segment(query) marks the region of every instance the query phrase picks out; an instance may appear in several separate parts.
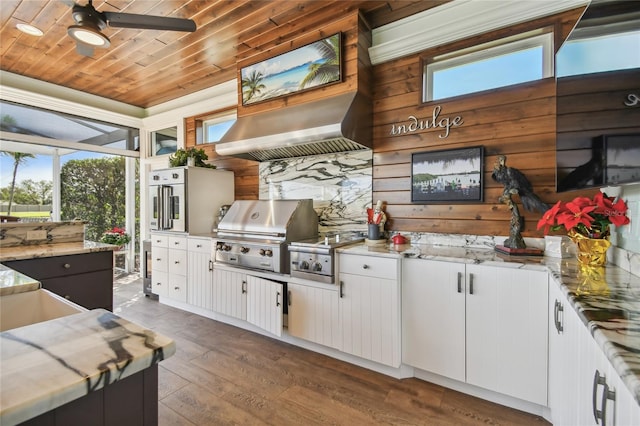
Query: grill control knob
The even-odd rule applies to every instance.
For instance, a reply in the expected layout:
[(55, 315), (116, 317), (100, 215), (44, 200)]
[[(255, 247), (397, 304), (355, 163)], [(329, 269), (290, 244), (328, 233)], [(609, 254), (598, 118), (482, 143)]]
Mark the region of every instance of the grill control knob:
[(319, 262), (314, 262), (312, 266), (312, 270), (316, 272), (320, 272), (322, 269), (322, 264)]
[(268, 249), (266, 250), (265, 251), (265, 256), (270, 257), (274, 256), (273, 255), (273, 254), (272, 250)]
[(244, 253), (248, 253), (250, 249), (247, 247), (243, 247), (245, 246), (241, 247), (240, 252), (244, 254)]
[(309, 268), (309, 263), (306, 261), (301, 261), (299, 264), (299, 269), (302, 270), (308, 270)]
[(265, 256), (265, 251), (264, 249), (260, 249), (259, 252), (259, 253), (261, 256)]
[(222, 247), (222, 250), (225, 251), (229, 251), (231, 250), (231, 246), (226, 244), (225, 243)]

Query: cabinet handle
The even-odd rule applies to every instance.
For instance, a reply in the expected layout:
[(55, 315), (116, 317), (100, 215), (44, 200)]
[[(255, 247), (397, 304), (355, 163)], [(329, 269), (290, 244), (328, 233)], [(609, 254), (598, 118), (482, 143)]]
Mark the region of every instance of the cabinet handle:
[(291, 292), (289, 289), (287, 293), (288, 295), (288, 305), (291, 306), (292, 301)]
[(65, 295), (64, 298), (68, 300), (72, 300), (71, 299), (70, 295)]
[(211, 271), (213, 270), (213, 261), (211, 260), (209, 260), (209, 266), (208, 270)]
[(180, 290), (180, 287), (176, 287), (178, 286), (174, 287), (174, 290)]
[(161, 282), (157, 282), (156, 284), (157, 286), (161, 286), (163, 284)]
[(342, 298), (344, 297), (343, 289), (344, 285), (344, 283), (345, 282), (341, 281), (339, 283), (339, 297)]
[(70, 269), (71, 267), (71, 265), (67, 263), (66, 263), (62, 266), (66, 269)]
[(367, 269), (369, 269), (369, 265), (365, 264), (361, 267), (366, 270)]
[(246, 281), (242, 281), (242, 287), (241, 285), (242, 293), (243, 294), (247, 293), (247, 283)]
[(560, 313), (563, 312), (563, 307), (562, 303), (557, 300), (555, 301), (554, 312), (554, 321), (557, 332), (559, 334), (563, 332), (563, 326), (561, 321), (560, 320)]
[(156, 260), (157, 262), (161, 262), (163, 260), (161, 258), (157, 258)]
[(179, 264), (179, 261), (177, 260), (173, 262), (175, 263), (173, 264)]
[(462, 273), (460, 272), (458, 272), (457, 277), (457, 292), (460, 293), (462, 292), (461, 282), (462, 278)]
[(197, 248), (201, 248), (203, 246), (201, 244), (197, 244), (196, 246)]
[(473, 287), (473, 274), (470, 273), (469, 276), (469, 294), (472, 295), (474, 294)]
[(603, 391), (603, 400), (606, 404), (606, 396), (605, 396), (607, 388), (606, 385), (606, 380), (605, 375), (601, 376), (598, 370), (596, 368), (594, 376), (592, 392), (592, 405), (593, 413), (596, 424), (600, 424), (600, 420), (603, 419), (603, 410), (606, 411), (606, 407), (601, 410), (597, 410), (597, 389), (599, 385), (604, 385), (605, 387)]
[(279, 299), (280, 297), (280, 292), (277, 292), (276, 295), (276, 306), (279, 307), (280, 305)]
[(176, 242), (175, 240), (174, 245), (178, 245), (181, 243), (177, 241)]
[(605, 383), (602, 398), (602, 426), (606, 426), (607, 416), (607, 399), (613, 401), (614, 405), (614, 414), (615, 412), (616, 393), (614, 390), (610, 390), (609, 385)]

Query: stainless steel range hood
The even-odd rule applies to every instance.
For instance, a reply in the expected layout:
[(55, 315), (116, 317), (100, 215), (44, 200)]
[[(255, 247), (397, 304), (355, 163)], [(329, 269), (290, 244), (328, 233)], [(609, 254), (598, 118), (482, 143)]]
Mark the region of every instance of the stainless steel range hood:
[(368, 149), (372, 148), (372, 109), (371, 100), (358, 92), (351, 92), (341, 95), (300, 105), (291, 106), (239, 118), (216, 146), (216, 151), (219, 155), (232, 156), (261, 161), (268, 161), (278, 159)]

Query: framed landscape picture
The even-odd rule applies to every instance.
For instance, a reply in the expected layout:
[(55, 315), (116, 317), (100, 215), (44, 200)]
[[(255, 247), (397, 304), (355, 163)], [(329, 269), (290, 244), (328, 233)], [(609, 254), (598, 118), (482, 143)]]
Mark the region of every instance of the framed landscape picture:
[(241, 75), (242, 103), (246, 105), (275, 98), (341, 81), (341, 34), (337, 33), (331, 36), (264, 61), (242, 68)]
[(483, 170), (483, 146), (476, 147), (416, 153), (412, 154), (411, 171), (411, 201), (415, 203), (446, 202), (480, 202), (483, 198), (482, 174)]

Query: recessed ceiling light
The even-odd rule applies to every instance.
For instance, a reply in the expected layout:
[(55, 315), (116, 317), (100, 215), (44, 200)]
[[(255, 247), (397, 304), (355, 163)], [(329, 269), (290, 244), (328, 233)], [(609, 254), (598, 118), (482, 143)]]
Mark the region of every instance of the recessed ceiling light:
[(86, 44), (95, 47), (108, 48), (110, 45), (110, 40), (96, 28), (92, 25), (86, 22), (81, 25), (75, 25), (68, 27), (68, 34), (75, 40)]
[(35, 36), (42, 36), (43, 32), (38, 28), (34, 26), (28, 24), (22, 23), (18, 23), (16, 26), (17, 29), (26, 34), (32, 35)]

